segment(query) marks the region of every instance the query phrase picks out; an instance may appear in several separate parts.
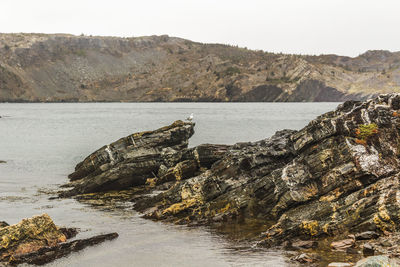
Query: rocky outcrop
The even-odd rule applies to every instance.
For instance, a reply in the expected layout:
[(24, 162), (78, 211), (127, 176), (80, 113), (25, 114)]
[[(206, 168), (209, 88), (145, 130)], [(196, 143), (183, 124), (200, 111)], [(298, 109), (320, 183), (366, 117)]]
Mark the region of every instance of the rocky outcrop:
[(134, 101), (288, 101), (329, 101), (360, 100), (379, 93), (399, 92), (400, 88), (400, 52), (372, 51), (354, 58), (332, 55), (310, 56), (277, 54), (240, 48), (232, 46), (215, 44), (203, 44), (169, 36), (156, 36), (129, 38), (89, 36), (76, 36), (64, 34), (0, 34), (0, 101), (23, 102)]
[(208, 168), (224, 154), (229, 146), (223, 145), (202, 145), (195, 148), (188, 149), (188, 143), (189, 139), (194, 133), (194, 123), (180, 121), (176, 121), (169, 126), (163, 127), (157, 130), (135, 133), (103, 147), (92, 154), (76, 166), (75, 172), (68, 176), (72, 182), (68, 185), (74, 188), (61, 194), (63, 196), (68, 196), (86, 193), (128, 189), (133, 186), (141, 186), (147, 183), (153, 185), (173, 181), (186, 179), (196, 175)]
[[(241, 143), (232, 146), (204, 145), (188, 149), (184, 146), (167, 157), (160, 152), (154, 173), (160, 174), (151, 179), (138, 191), (131, 191), (133, 196), (124, 199), (135, 202), (135, 208), (147, 218), (185, 224), (205, 224), (217, 227), (227, 225), (245, 225), (250, 222), (255, 225), (252, 241), (261, 246), (273, 246), (298, 247), (302, 240), (329, 240), (328, 250), (339, 251), (362, 250), (366, 256), (377, 249), (382, 253), (400, 253), (399, 248), (393, 245), (385, 246), (387, 238), (395, 240), (400, 226), (400, 188), (399, 184), (400, 172), (400, 94), (387, 94), (363, 102), (351, 101), (343, 103), (335, 110), (318, 117), (301, 130), (281, 130), (271, 137), (257, 142)], [(190, 128), (193, 134), (193, 124), (179, 123)], [(377, 242), (368, 241), (380, 237), (384, 238)], [(83, 165), (77, 164), (77, 174)], [(79, 199), (91, 199), (92, 195)]]
[(54, 246), (59, 243), (67, 240), (66, 236), (57, 228), (51, 219), (46, 213), (44, 215), (32, 217), (32, 218), (23, 220), (17, 224), (0, 228), (0, 235), (1, 239), (0, 248), (0, 261), (8, 261), (12, 255), (29, 253), (35, 251), (44, 246)]
[(398, 131), (400, 127), (400, 95), (382, 95), (374, 99), (363, 102), (347, 102), (339, 106), (337, 110), (321, 115), (300, 131), (280, 131), (270, 138), (258, 142), (233, 146), (226, 154), (207, 171), (197, 176), (175, 184), (171, 189), (157, 196), (143, 199), (137, 203), (137, 207), (149, 218), (189, 223), (206, 223), (220, 221), (237, 221), (246, 218), (262, 219), (270, 223), (259, 237), (259, 245), (278, 245), (283, 241), (298, 238), (306, 239), (318, 237), (339, 235), (348, 232), (376, 231), (381, 232), (398, 230), (400, 223), (398, 216), (400, 205), (398, 204), (400, 139)]
[(58, 228), (47, 214), (39, 215), (31, 218), (22, 220), (19, 224), (9, 225), (3, 222), (0, 226), (0, 263), (9, 263), (11, 264), (28, 263), (41, 265), (66, 255), (74, 251), (80, 250), (88, 246), (116, 238), (119, 235), (115, 233), (97, 236), (87, 239), (77, 240), (70, 242), (65, 242), (69, 239), (73, 237), (77, 234), (77, 230), (72, 228)]

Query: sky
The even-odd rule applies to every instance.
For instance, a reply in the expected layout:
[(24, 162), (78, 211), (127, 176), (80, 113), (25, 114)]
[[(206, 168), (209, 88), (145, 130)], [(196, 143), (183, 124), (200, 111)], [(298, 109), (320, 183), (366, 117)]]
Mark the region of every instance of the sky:
[(226, 0), (73, 0), (0, 0), (0, 32), (6, 33), (15, 32), (60, 33), (128, 37), (166, 34), (205, 43), (219, 43), (235, 45), (264, 51), (315, 55), (324, 54), (336, 54), (350, 56), (356, 56), (368, 50), (381, 49), (400, 52), (400, 35), (398, 30), (400, 26), (400, 0)]

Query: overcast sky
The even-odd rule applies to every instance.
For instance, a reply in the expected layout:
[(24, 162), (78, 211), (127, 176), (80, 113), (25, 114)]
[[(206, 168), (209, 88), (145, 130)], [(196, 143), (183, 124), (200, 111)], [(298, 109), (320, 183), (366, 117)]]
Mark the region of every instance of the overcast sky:
[(0, 0), (0, 32), (24, 32), (63, 33), (116, 36), (137, 36), (166, 34), (201, 42), (222, 43), (274, 52), (309, 54), (334, 53), (342, 55), (355, 56), (371, 49), (385, 49), (393, 51), (400, 51), (400, 0), (231, 0), (80, 0)]

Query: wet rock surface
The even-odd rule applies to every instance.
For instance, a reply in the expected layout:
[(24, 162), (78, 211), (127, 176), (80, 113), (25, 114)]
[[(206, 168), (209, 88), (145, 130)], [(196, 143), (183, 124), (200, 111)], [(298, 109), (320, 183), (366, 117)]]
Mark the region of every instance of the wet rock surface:
[(78, 232), (75, 228), (60, 228), (56, 226), (52, 220), (47, 214), (38, 216), (23, 220), (19, 223), (14, 225), (7, 225), (4, 221), (0, 228), (0, 265), (16, 265), (22, 263), (27, 263), (41, 265), (52, 261), (63, 256), (67, 255), (72, 252), (80, 250), (88, 246), (100, 243), (106, 240), (110, 240), (119, 236), (115, 233), (96, 236), (91, 238), (66, 242), (67, 240), (76, 236)]
[[(319, 246), (304, 247), (303, 250), (318, 251), (331, 262), (336, 261), (356, 262), (362, 255), (363, 246), (366, 241), (373, 247), (375, 254), (386, 254), (397, 255), (398, 247), (389, 241), (397, 239), (400, 222), (399, 166), (400, 146), (400, 94), (387, 94), (364, 102), (348, 101), (341, 105), (334, 111), (321, 115), (299, 131), (289, 130), (278, 131), (274, 136), (257, 142), (241, 143), (231, 146), (206, 146), (187, 149), (187, 139), (172, 148), (175, 152), (169, 153), (169, 147), (161, 145), (163, 153), (158, 149), (150, 172), (124, 166), (130, 150), (123, 153), (115, 153), (114, 143), (110, 145), (112, 158), (104, 147), (90, 156), (82, 163), (78, 164), (76, 171), (70, 178), (78, 181), (66, 196), (90, 192), (115, 190), (113, 175), (127, 174), (124, 178), (133, 179), (139, 172), (142, 176), (137, 186), (127, 190), (133, 193), (124, 199), (135, 203), (135, 209), (143, 213), (145, 218), (190, 225), (206, 224), (216, 227), (229, 224), (245, 225), (252, 221), (259, 221), (250, 239), (257, 245), (266, 247), (279, 246), (286, 241), (292, 242), (314, 240), (319, 242)], [(347, 239), (349, 234), (353, 234), (343, 251), (334, 252), (329, 244)], [(178, 128), (187, 127), (186, 139), (193, 134), (193, 124), (180, 122)], [(84, 187), (99, 177), (103, 185), (96, 187)], [(98, 195), (94, 194), (77, 198), (88, 200)], [(327, 253), (337, 253), (339, 260), (331, 258)], [(210, 161), (197, 158), (205, 154)], [(109, 168), (113, 158), (116, 163)], [(135, 186), (133, 182), (124, 185)], [(108, 179), (113, 182), (109, 187)]]

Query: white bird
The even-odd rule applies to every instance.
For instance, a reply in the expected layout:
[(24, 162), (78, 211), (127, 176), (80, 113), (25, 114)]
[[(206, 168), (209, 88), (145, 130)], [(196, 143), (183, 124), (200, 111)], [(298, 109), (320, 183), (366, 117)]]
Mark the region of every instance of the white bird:
[(191, 122), (193, 120), (194, 116), (194, 115), (192, 112), (190, 116), (186, 118), (186, 120)]

